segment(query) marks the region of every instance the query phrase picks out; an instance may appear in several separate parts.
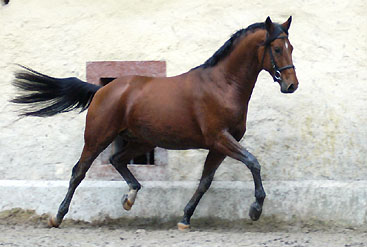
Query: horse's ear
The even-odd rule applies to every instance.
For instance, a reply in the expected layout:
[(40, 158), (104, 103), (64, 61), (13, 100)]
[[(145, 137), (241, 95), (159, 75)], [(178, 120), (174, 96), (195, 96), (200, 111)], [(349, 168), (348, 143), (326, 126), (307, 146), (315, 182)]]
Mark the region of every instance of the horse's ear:
[(288, 31), (291, 24), (292, 18), (292, 16), (290, 16), (286, 22), (285, 22), (281, 25), (284, 30)]
[(269, 16), (268, 16), (265, 22), (265, 25), (266, 29), (270, 35), (274, 30), (274, 26), (273, 23), (270, 18)]

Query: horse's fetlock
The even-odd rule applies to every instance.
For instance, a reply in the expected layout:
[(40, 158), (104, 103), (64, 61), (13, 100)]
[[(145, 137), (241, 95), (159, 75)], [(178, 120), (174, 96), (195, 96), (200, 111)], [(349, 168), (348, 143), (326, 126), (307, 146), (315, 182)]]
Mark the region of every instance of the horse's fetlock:
[(255, 193), (255, 197), (257, 200), (264, 201), (264, 200), (266, 196), (266, 194), (264, 190), (256, 190)]
[(129, 183), (128, 185), (130, 190), (140, 191), (139, 190), (141, 189), (141, 185), (138, 183)]
[(188, 219), (192, 216), (194, 211), (194, 207), (190, 204), (188, 204), (184, 209), (184, 214)]

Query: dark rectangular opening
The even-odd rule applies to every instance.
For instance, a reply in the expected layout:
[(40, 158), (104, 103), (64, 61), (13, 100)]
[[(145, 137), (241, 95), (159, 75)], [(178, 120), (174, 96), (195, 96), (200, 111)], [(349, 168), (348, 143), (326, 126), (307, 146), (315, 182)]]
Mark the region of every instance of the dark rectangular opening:
[(117, 78), (100, 78), (100, 84), (103, 86), (107, 85), (107, 84)]
[[(136, 164), (137, 165), (154, 165), (154, 150), (152, 150), (152, 151), (136, 157), (129, 162), (128, 164), (132, 165)], [(127, 143), (122, 137), (118, 136), (114, 141), (113, 143), (115, 152), (118, 152), (118, 150), (122, 150)]]

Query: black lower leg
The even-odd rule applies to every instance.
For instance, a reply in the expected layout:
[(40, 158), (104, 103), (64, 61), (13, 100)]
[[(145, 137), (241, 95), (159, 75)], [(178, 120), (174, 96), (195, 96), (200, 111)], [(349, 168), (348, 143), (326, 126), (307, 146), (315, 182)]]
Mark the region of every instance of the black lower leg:
[(70, 180), (69, 185), (68, 191), (64, 199), (60, 205), (56, 216), (56, 220), (59, 225), (68, 211), (74, 193), (77, 187), (84, 178), (85, 176), (86, 171), (88, 170), (90, 165), (86, 164), (82, 164), (78, 161), (77, 163), (73, 168), (72, 172), (72, 176)]
[(130, 210), (134, 203), (137, 195), (137, 192), (141, 189), (141, 185), (138, 181), (130, 171), (127, 166), (127, 163), (133, 158), (140, 154), (148, 152), (154, 148), (150, 145), (132, 142), (128, 142), (121, 151), (115, 154), (110, 158), (110, 162), (125, 180), (129, 187), (129, 192), (126, 194), (124, 194), (121, 201), (124, 209), (126, 210)]
[(265, 192), (263, 188), (262, 183), (260, 172), (260, 169), (253, 169), (252, 172), (253, 177), (255, 186), (255, 196), (256, 200), (259, 204), (263, 205), (264, 200), (266, 196)]
[(196, 191), (193, 196), (185, 207), (184, 210), (184, 215), (182, 220), (180, 222), (186, 225), (190, 225), (190, 220), (200, 200), (204, 194), (209, 188), (213, 179), (214, 174), (202, 180), (201, 181), (197, 190)]
[(262, 183), (260, 172), (260, 165), (257, 165), (250, 169), (252, 170), (251, 171), (253, 176), (255, 188), (255, 195), (256, 201), (251, 205), (249, 213), (250, 218), (255, 221), (259, 219), (262, 212), (262, 208), (264, 200), (266, 196), (265, 192), (263, 188)]
[(125, 143), (122, 150), (111, 156), (110, 161), (110, 162), (119, 173), (124, 179), (129, 186), (130, 189), (136, 190), (140, 190), (141, 186), (140, 184), (128, 168), (127, 165), (130, 160), (134, 158), (138, 155), (143, 154), (152, 150), (154, 147), (149, 144), (145, 143), (138, 142), (134, 142), (128, 141), (130, 142)]
[(124, 160), (124, 153), (126, 152), (121, 152), (123, 153), (118, 153), (114, 155), (110, 158), (110, 162), (119, 173), (124, 179), (128, 185), (130, 189), (137, 190), (137, 191), (141, 189), (141, 185), (127, 167), (127, 162), (132, 158), (125, 158)]
[(204, 194), (209, 188), (213, 180), (215, 172), (225, 157), (225, 155), (219, 154), (211, 151), (208, 155), (205, 162), (204, 168), (200, 182), (198, 187), (194, 194), (186, 206), (184, 210), (184, 215), (180, 223), (185, 225), (188, 226), (190, 225), (190, 220), (200, 200)]

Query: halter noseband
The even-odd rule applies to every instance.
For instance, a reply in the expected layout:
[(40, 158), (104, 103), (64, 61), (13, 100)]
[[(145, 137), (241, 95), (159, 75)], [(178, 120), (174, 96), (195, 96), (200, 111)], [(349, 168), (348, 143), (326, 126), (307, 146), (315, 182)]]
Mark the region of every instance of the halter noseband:
[(264, 44), (265, 47), (262, 60), (262, 67), (264, 60), (266, 51), (269, 47), (269, 53), (272, 66), (274, 73), (272, 76), (274, 81), (274, 82), (278, 82), (278, 83), (282, 81), (281, 76), (281, 72), (288, 69), (295, 69), (295, 67), (293, 64), (284, 66), (284, 67), (279, 68), (276, 63), (274, 58), (270, 44), (275, 40), (278, 39), (285, 39), (289, 37), (287, 36), (280, 36), (279, 37), (280, 33), (279, 31), (277, 34), (272, 37), (269, 37), (269, 35), (267, 32), (267, 38)]

